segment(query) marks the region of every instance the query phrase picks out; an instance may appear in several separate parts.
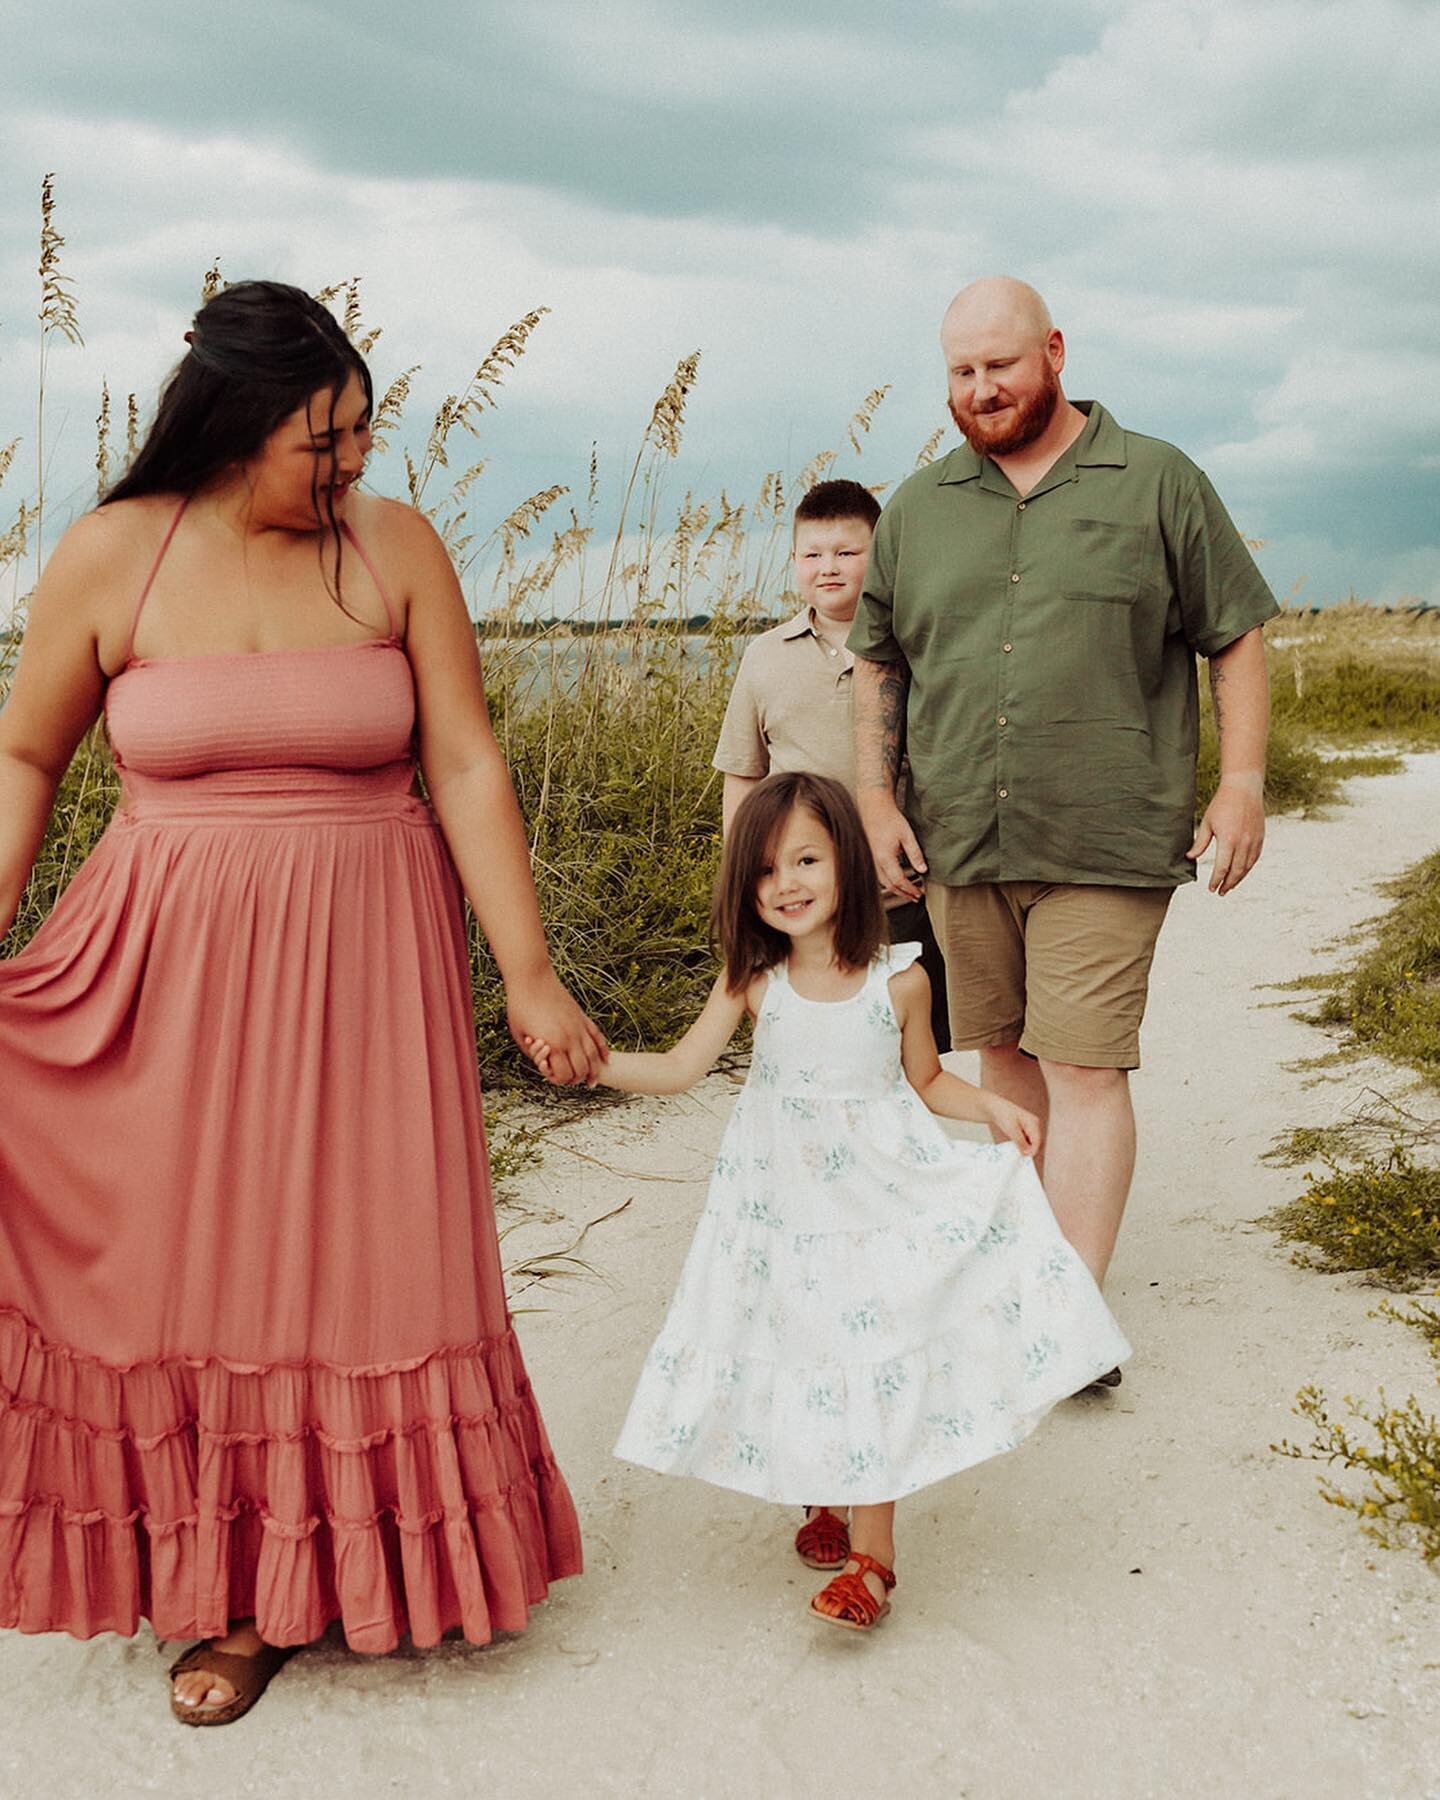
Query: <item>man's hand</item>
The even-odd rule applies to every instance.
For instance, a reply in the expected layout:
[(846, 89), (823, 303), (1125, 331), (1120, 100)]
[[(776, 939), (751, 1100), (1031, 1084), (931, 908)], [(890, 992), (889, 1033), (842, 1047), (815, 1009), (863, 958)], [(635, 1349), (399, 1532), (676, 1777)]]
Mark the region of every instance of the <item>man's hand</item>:
[(907, 820), (889, 793), (871, 791), (860, 796), (859, 809), (880, 880), (884, 889), (910, 900), (920, 900), (923, 890), (906, 873), (905, 864), (914, 872), (923, 875), (927, 866), (922, 850)]
[(1214, 842), (1215, 854), (1209, 890), (1222, 896), (1237, 887), (1261, 856), (1264, 837), (1263, 775), (1257, 772), (1223, 777), (1199, 824), (1192, 844), (1186, 855), (1196, 861)]

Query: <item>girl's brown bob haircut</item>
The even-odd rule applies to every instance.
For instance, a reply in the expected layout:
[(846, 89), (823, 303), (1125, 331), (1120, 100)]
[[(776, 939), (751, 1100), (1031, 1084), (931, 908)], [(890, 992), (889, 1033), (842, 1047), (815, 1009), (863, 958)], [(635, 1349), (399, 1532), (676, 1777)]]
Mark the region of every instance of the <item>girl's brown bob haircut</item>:
[(845, 788), (833, 779), (805, 772), (772, 773), (752, 788), (736, 811), (726, 844), (712, 906), (711, 931), (731, 992), (739, 993), (753, 977), (785, 961), (791, 940), (761, 920), (755, 894), (786, 818), (799, 806), (812, 813), (832, 839), (836, 855), (836, 909), (834, 932), (836, 959), (848, 969), (867, 968), (886, 936), (877, 874), (855, 803)]

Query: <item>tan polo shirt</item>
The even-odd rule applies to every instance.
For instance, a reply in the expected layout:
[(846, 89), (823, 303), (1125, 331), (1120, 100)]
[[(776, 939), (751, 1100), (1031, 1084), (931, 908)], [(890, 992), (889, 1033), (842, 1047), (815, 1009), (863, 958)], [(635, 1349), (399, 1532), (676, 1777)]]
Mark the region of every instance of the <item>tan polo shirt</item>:
[(713, 761), (716, 769), (739, 777), (758, 778), (773, 772), (807, 771), (833, 777), (855, 792), (855, 764), (851, 701), (852, 652), (847, 647), (831, 648), (816, 633), (811, 610), (808, 606), (790, 620), (759, 635), (745, 649), (731, 693)]

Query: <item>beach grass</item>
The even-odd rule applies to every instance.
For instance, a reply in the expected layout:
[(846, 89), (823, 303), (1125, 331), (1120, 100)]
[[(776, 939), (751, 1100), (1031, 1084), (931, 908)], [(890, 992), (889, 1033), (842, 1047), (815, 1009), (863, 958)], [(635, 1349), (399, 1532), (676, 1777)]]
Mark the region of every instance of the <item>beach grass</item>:
[[(1440, 1419), (1427, 1403), (1413, 1394), (1397, 1405), (1382, 1396), (1370, 1404), (1346, 1397), (1343, 1417), (1332, 1416), (1333, 1403), (1319, 1388), (1307, 1387), (1298, 1393), (1294, 1411), (1312, 1427), (1310, 1441), (1298, 1444), (1286, 1440), (1271, 1447), (1281, 1455), (1324, 1463), (1331, 1470), (1364, 1477), (1362, 1486), (1343, 1485), (1331, 1475), (1321, 1478), (1321, 1498), (1358, 1518), (1366, 1535), (1382, 1547), (1416, 1551), (1430, 1564), (1440, 1560)], [(1440, 1311), (1418, 1303), (1403, 1311), (1387, 1303), (1377, 1311), (1424, 1336), (1440, 1383)]]
[[(1418, 1077), (1405, 1103), (1377, 1094), (1337, 1124), (1293, 1132), (1272, 1155), (1286, 1165), (1310, 1164), (1303, 1192), (1262, 1220), (1295, 1248), (1296, 1260), (1327, 1272), (1351, 1272), (1394, 1290), (1436, 1289), (1440, 1281), (1440, 1121), (1431, 1108), (1440, 1083), (1440, 855), (1438, 851), (1386, 886), (1390, 907), (1355, 934), (1357, 952), (1347, 967), (1305, 983), (1323, 995), (1311, 1022), (1339, 1030), (1343, 1050), (1381, 1055)], [(1309, 1445), (1276, 1445), (1286, 1455), (1309, 1457), (1367, 1479), (1357, 1491), (1328, 1477), (1320, 1484), (1323, 1498), (1358, 1516), (1367, 1532), (1381, 1545), (1416, 1548), (1430, 1562), (1440, 1556), (1440, 1423), (1428, 1404), (1413, 1394), (1402, 1403), (1345, 1401), (1345, 1418), (1333, 1417), (1333, 1402), (1316, 1386), (1298, 1395), (1295, 1409), (1314, 1429)], [(1440, 1315), (1419, 1305), (1404, 1315), (1388, 1305), (1380, 1310), (1424, 1332), (1440, 1373)]]

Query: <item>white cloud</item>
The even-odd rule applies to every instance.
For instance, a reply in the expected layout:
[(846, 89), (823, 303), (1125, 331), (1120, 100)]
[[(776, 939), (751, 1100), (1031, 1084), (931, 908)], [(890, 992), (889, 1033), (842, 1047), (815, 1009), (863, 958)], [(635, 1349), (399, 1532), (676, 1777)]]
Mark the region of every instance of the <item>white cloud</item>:
[[(485, 428), (487, 504), (498, 514), (544, 479), (581, 481), (592, 438), (608, 472), (627, 466), (653, 400), (683, 353), (704, 349), (677, 483), (744, 491), (767, 465), (795, 467), (820, 445), (842, 443), (845, 420), (871, 386), (895, 383), (866, 452), (864, 479), (901, 475), (941, 414), (936, 326), (948, 294), (972, 275), (1010, 269), (1038, 282), (1068, 334), (1071, 392), (1102, 397), (1123, 421), (1178, 442), (1217, 477), (1234, 514), (1277, 544), (1303, 546), (1329, 590), (1423, 577), (1440, 594), (1427, 543), (1437, 535), (1415, 479), (1440, 427), (1440, 369), (1430, 345), (1440, 254), (1432, 222), (1440, 159), (1427, 75), (1440, 53), (1440, 9), (1376, 0), (1360, 12), (1305, 0), (1078, 0), (1064, 8), (1069, 44), (1090, 17), (1085, 49), (1031, 58), (1022, 83), (994, 76), (997, 31), (1015, 67), (1031, 29), (986, 0), (957, 0), (946, 29), (976, 39), (975, 57), (920, 56), (880, 20), (862, 35), (855, 6), (826, 33), (796, 14), (735, 20), (627, 0), (617, 12), (559, 5), (515, 17), (595, 111), (597, 166), (606, 162), (605, 121), (661, 114), (683, 135), (687, 103), (704, 125), (678, 147), (722, 165), (736, 147), (715, 130), (711, 108), (730, 99), (746, 156), (772, 154), (775, 184), (793, 182), (786, 93), (828, 91), (853, 120), (853, 162), (822, 173), (779, 222), (677, 202), (668, 213), (626, 205), (621, 161), (604, 201), (534, 180), (339, 174), (299, 143), (246, 135), (223, 105), (206, 134), (61, 110), (0, 116), (0, 264), (8, 310), (0, 331), (0, 443), (28, 428), (33, 399), (34, 195), (41, 169), (55, 167), (87, 348), (57, 347), (52, 367), (56, 457), (83, 502), (99, 376), (148, 396), (174, 357), (204, 269), (218, 252), (228, 276), (270, 273), (311, 286), (361, 273), (368, 318), (386, 328), (375, 358), (378, 379), (417, 361), (416, 418), (464, 380), (501, 329), (535, 304), (553, 307)], [(1372, 523), (1326, 529), (1356, 463), (1391, 498)], [(856, 204), (835, 224), (835, 183), (850, 183)], [(896, 144), (900, 94), (914, 96), (908, 137)], [(865, 180), (885, 174), (878, 204)]]

